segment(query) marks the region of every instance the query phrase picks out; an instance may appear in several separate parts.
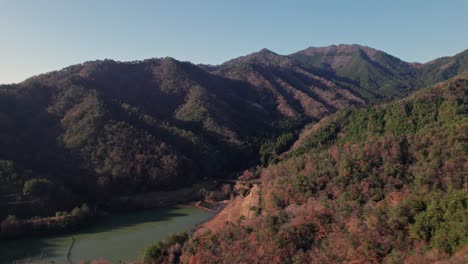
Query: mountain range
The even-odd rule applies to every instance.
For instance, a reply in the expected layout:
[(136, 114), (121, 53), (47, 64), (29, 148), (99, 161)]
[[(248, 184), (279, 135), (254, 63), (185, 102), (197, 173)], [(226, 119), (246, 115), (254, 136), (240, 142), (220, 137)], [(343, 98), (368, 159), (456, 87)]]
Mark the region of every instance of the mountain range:
[(335, 45), (321, 48), (308, 48), (289, 55), (280, 55), (266, 49), (216, 65), (196, 65), (167, 58), (130, 62), (120, 62), (109, 60), (87, 62), (33, 77), (20, 83), (0, 86), (0, 218), (12, 214), (24, 218), (54, 215), (56, 211), (69, 210), (86, 202), (92, 204), (106, 204), (107, 200), (116, 197), (180, 189), (203, 180), (211, 180), (236, 177), (239, 172), (258, 164), (265, 166), (277, 162), (297, 138), (306, 125), (314, 124), (334, 113), (375, 105), (404, 97), (417, 90), (463, 74), (468, 70), (468, 49), (452, 57), (446, 57), (422, 64), (405, 62), (384, 52), (360, 45)]

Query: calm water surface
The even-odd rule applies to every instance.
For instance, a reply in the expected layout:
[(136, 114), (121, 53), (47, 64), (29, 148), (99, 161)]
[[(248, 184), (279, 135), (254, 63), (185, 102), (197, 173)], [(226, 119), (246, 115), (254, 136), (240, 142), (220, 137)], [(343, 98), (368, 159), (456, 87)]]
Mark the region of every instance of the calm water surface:
[(166, 238), (171, 234), (188, 231), (196, 225), (211, 218), (212, 214), (197, 208), (186, 206), (181, 206), (170, 208), (160, 208), (147, 211), (125, 214), (117, 214), (101, 218), (89, 228), (85, 228), (73, 234), (44, 238), (27, 239), (5, 242), (0, 242), (0, 263), (48, 263), (67, 263), (66, 256), (73, 235), (75, 242), (72, 251), (71, 258), (74, 264), (84, 260), (103, 258), (116, 263), (136, 260), (141, 254), (144, 248)]

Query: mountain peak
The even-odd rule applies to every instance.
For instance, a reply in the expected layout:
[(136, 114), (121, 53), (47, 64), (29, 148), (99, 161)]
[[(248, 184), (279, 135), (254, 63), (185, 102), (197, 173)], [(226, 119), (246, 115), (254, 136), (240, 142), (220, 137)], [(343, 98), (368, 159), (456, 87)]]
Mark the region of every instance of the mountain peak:
[(233, 59), (224, 63), (224, 65), (245, 64), (243, 63), (255, 64), (268, 65), (270, 66), (275, 65), (279, 66), (284, 64), (291, 63), (291, 59), (286, 56), (280, 55), (266, 48), (264, 48), (256, 52), (251, 53), (247, 55), (236, 58)]
[(249, 60), (261, 58), (269, 58), (282, 57), (282, 55), (280, 55), (266, 48), (264, 48), (260, 50), (240, 57), (238, 58), (242, 58), (245, 60)]
[(255, 53), (262, 54), (271, 54), (278, 55), (278, 54), (266, 48), (263, 48), (257, 52), (251, 54), (257, 54)]
[(334, 54), (338, 53), (345, 54), (351, 54), (360, 51), (364, 52), (370, 57), (372, 57), (379, 52), (382, 52), (373, 48), (366, 46), (355, 44), (341, 44), (337, 45), (333, 45), (322, 47), (310, 47), (300, 51), (296, 52), (295, 54), (313, 55), (318, 54)]

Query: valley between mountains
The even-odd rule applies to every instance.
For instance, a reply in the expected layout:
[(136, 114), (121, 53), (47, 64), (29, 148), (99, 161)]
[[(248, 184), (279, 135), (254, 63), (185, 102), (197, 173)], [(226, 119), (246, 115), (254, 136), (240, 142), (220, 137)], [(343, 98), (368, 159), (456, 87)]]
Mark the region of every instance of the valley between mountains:
[(334, 45), (329, 47), (308, 48), (289, 55), (280, 55), (266, 49), (216, 65), (198, 65), (169, 58), (151, 59), (133, 62), (91, 61), (32, 77), (20, 83), (0, 86), (0, 201), (1, 235), (4, 240), (69, 232), (90, 224), (102, 214), (152, 208), (202, 200), (209, 204), (229, 201), (224, 210), (189, 235), (176, 235), (147, 249), (139, 261), (143, 263), (339, 263), (461, 263), (468, 258), (467, 128), (468, 50), (426, 63), (408, 63), (379, 50), (359, 45)]

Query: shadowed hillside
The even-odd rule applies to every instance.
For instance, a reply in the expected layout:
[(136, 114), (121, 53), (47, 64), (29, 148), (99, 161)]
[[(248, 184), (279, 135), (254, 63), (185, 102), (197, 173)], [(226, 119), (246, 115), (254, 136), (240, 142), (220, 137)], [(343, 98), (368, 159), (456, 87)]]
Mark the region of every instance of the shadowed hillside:
[[(168, 58), (134, 63), (120, 63), (112, 61), (89, 62), (32, 78), (20, 84), (0, 87), (0, 120), (3, 129), (0, 139), (0, 158), (10, 164), (16, 176), (3, 178), (8, 190), (8, 209), (1, 214), (35, 215), (41, 209), (37, 204), (48, 205), (46, 214), (55, 213), (54, 209), (68, 207), (54, 201), (74, 204), (68, 199), (54, 199), (65, 193), (78, 199), (97, 200), (107, 196), (134, 194), (143, 192), (181, 188), (203, 178), (227, 177), (229, 173), (255, 163), (255, 146), (248, 142), (266, 133), (275, 133), (275, 127), (271, 124), (281, 115), (270, 108), (269, 94), (260, 94), (246, 84), (212, 75), (189, 63), (183, 63)], [(61, 191), (56, 197), (47, 190), (42, 190), (35, 195), (25, 195), (22, 189), (26, 181), (40, 179), (47, 183), (48, 188)], [(19, 211), (16, 204), (32, 206)]]

